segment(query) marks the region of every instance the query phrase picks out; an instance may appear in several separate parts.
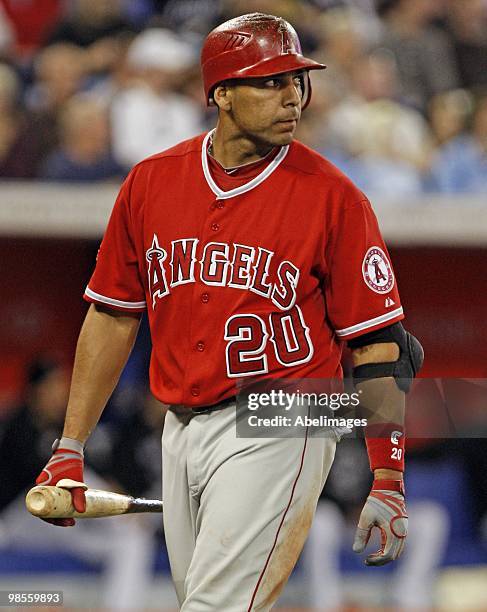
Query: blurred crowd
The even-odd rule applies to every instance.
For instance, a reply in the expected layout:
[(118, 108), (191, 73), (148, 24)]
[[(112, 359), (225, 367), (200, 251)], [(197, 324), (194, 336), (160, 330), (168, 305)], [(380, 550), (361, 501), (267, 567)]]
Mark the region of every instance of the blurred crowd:
[(206, 108), (199, 68), (199, 52), (204, 36), (217, 24), (235, 15), (256, 10), (286, 17), (296, 28), (306, 53), (328, 65), (328, 70), (312, 74), (313, 103), (303, 116), (297, 137), (332, 160), (366, 192), (406, 195), (435, 191), (446, 193), (481, 193), (487, 190), (487, 0), (137, 0), (43, 0), (41, 11), (36, 0), (0, 0), (0, 177), (11, 179), (42, 179), (58, 181), (121, 180), (132, 165), (142, 159), (207, 129), (215, 124), (215, 109)]

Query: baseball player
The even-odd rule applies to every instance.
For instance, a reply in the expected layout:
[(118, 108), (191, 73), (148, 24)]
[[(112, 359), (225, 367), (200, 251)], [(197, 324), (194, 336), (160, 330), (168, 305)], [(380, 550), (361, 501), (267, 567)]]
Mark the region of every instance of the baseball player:
[(116, 202), (98, 256), (96, 267), (84, 296), (91, 304), (79, 338), (63, 436), (37, 481), (71, 488), (74, 505), (80, 512), (84, 509), (83, 447), (117, 381), (135, 340), (141, 312), (147, 311), (153, 344), (149, 376), (154, 395), (169, 406), (163, 433), (163, 476), (164, 524), (173, 580), (183, 612), (269, 610), (280, 594), (298, 558), (334, 456), (336, 440), (333, 436), (290, 438), (237, 438), (235, 429), (236, 391), (241, 380), (288, 378), (322, 379), (341, 376), (340, 359), (344, 340), (353, 350), (356, 377), (366, 406), (375, 413), (367, 429), (367, 447), (375, 481), (361, 515), (354, 544), (356, 552), (364, 551), (373, 525), (381, 528), (382, 548), (366, 558), (369, 565), (382, 565), (401, 555), (407, 530), (402, 475), (404, 467), (404, 394), (422, 361), (421, 346), (400, 324), (403, 314), (391, 263), (368, 200), (345, 176), (319, 155), (293, 139), (295, 128), (311, 97), (310, 71), (326, 67), (302, 55), (296, 31), (282, 18), (256, 13), (233, 18), (212, 31), (204, 42), (201, 59), (206, 98), (219, 110), (217, 128), (136, 164), (125, 181)]

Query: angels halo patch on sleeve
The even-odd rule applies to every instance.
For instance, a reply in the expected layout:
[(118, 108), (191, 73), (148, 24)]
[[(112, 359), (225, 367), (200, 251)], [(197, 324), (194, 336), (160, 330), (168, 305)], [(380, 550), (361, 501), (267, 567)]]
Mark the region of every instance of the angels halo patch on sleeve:
[(365, 255), (362, 266), (362, 272), (365, 283), (371, 290), (379, 294), (384, 294), (390, 292), (394, 285), (394, 276), (392, 268), (386, 255), (380, 247), (374, 246), (369, 248)]

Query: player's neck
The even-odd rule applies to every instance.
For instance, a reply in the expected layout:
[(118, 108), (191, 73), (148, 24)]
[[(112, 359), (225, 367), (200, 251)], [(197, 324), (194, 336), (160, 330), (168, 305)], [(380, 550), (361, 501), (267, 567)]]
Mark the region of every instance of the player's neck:
[(266, 157), (274, 147), (272, 144), (264, 143), (256, 143), (243, 134), (223, 129), (219, 123), (213, 135), (211, 149), (212, 156), (225, 168), (233, 168), (257, 161)]

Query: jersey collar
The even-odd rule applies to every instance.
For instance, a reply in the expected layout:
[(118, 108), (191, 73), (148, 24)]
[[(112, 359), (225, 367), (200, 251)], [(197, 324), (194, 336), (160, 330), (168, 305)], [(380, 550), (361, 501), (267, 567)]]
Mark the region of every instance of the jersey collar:
[(202, 151), (201, 155), (203, 171), (206, 180), (211, 190), (217, 197), (217, 199), (226, 199), (240, 195), (247, 192), (261, 184), (264, 181), (274, 172), (286, 156), (289, 150), (289, 145), (283, 146), (277, 155), (261, 173), (248, 182), (240, 186), (228, 191), (224, 191), (218, 187), (211, 174), (208, 163), (208, 155), (207, 151), (208, 143), (215, 131), (215, 128), (205, 136), (202, 145)]

